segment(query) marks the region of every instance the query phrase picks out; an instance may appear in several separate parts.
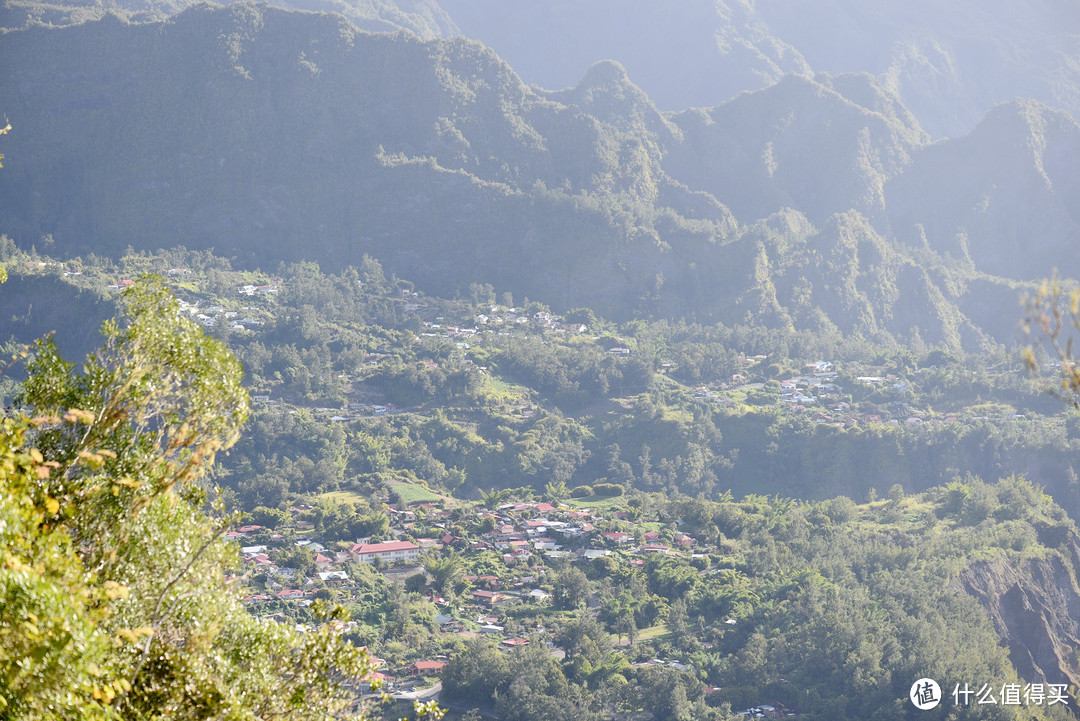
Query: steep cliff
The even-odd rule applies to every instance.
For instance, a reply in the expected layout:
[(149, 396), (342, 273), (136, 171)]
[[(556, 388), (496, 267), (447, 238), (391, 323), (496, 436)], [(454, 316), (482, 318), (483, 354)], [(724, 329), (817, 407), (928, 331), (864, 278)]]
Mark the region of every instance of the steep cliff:
[(1080, 539), (1073, 533), (1058, 551), (1040, 559), (1031, 559), (1015, 565), (1003, 560), (976, 562), (960, 576), (961, 585), (983, 605), (999, 636), (1009, 649), (1010, 658), (1019, 673), (1026, 681), (1076, 685), (1080, 684), (1078, 653), (1080, 646), (1080, 587), (1077, 582), (1076, 569), (1080, 567)]

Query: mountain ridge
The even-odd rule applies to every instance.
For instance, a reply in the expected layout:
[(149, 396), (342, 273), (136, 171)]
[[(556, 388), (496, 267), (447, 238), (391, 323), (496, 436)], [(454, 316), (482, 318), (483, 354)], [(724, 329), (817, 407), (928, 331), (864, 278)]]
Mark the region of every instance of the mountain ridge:
[[(529, 87), (497, 54), (476, 41), (366, 33), (339, 16), (238, 4), (195, 7), (160, 23), (130, 24), (116, 17), (64, 29), (33, 28), (8, 33), (0, 57), (12, 71), (0, 83), (15, 133), (5, 140), (9, 163), (0, 181), (7, 232), (24, 248), (47, 236), (64, 252), (120, 253), (126, 246), (215, 248), (243, 263), (307, 259), (338, 263), (370, 253), (391, 270), (444, 294), (477, 282), (571, 306), (590, 306), (616, 320), (640, 314), (730, 323), (752, 322), (885, 339), (917, 335), (958, 348), (1008, 340), (1015, 332), (1000, 304), (1000, 290), (1046, 274), (1023, 241), (1023, 218), (1050, 209), (1068, 218), (1069, 187), (1080, 187), (1075, 169), (1049, 164), (1061, 193), (1041, 193), (984, 213), (992, 224), (1006, 212), (1018, 218), (995, 238), (1000, 258), (955, 251), (937, 236), (913, 242), (910, 231), (946, 191), (923, 178), (934, 175), (929, 156), (976, 143), (1010, 199), (1005, 149), (1029, 142), (1042, 117), (1070, 144), (1076, 132), (1062, 114), (1027, 103), (1034, 125), (989, 122), (979, 136), (933, 143), (887, 88), (869, 76), (791, 77), (708, 110), (663, 113), (615, 61), (594, 66), (573, 89), (547, 92)], [(759, 220), (792, 211), (802, 216), (782, 243)], [(982, 168), (946, 181), (953, 194), (995, 175)], [(1061, 224), (1037, 261), (1048, 261), (1065, 246), (1069, 226)], [(990, 278), (981, 284), (958, 283), (923, 263), (954, 262), (957, 278)], [(989, 304), (1000, 309), (973, 324), (961, 309)], [(936, 209), (946, 236), (958, 210)], [(915, 311), (899, 310), (909, 292)]]

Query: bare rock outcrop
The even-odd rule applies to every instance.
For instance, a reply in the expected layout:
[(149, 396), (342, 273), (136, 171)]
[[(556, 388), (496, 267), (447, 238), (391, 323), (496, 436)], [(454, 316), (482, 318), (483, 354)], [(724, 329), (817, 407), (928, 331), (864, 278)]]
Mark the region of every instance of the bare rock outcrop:
[(1043, 558), (1026, 560), (1016, 565), (1004, 560), (977, 562), (963, 572), (959, 580), (963, 588), (983, 605), (1001, 640), (1008, 646), (1010, 658), (1021, 677), (1027, 681), (1080, 686), (1080, 665), (1077, 658), (1080, 645), (1080, 587), (1077, 582), (1076, 569), (1080, 568), (1080, 541), (1073, 535), (1061, 548), (1065, 555), (1050, 554)]

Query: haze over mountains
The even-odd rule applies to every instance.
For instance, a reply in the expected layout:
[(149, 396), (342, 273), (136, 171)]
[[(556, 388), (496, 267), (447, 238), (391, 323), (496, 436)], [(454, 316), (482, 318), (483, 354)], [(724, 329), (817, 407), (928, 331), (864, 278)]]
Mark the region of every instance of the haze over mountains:
[[(992, 106), (1023, 96), (1078, 115), (1080, 97), (1080, 8), (1067, 0), (1041, 0), (1035, 3), (918, 0), (911, 2), (832, 0), (810, 4), (788, 0), (674, 0), (664, 3), (616, 0), (530, 2), (519, 0), (280, 0), (269, 4), (296, 9), (341, 13), (358, 27), (371, 32), (406, 30), (426, 39), (463, 34), (491, 46), (527, 83), (555, 89), (575, 86), (590, 65), (611, 58), (626, 66), (632, 79), (666, 112), (717, 105), (744, 91), (766, 88), (788, 74), (868, 72), (878, 78), (916, 117), (932, 138), (967, 134)], [(7, 0), (0, 15), (2, 26), (19, 27), (35, 23), (65, 24), (99, 18), (108, 11), (144, 21), (162, 19), (196, 3), (191, 0), (72, 0), (44, 3), (33, 0)]]
[(917, 0), (910, 2), (832, 0), (811, 3), (788, 0), (686, 0), (658, 4), (645, 0), (535, 3), (524, 0), (440, 0), (463, 32), (493, 47), (527, 80), (550, 88), (575, 84), (584, 67), (602, 58), (615, 58), (627, 66), (631, 76), (665, 111), (719, 104), (740, 92), (767, 87), (786, 74), (867, 72), (879, 78), (914, 114), (934, 138), (967, 134), (990, 107), (1022, 95), (1078, 114), (1080, 7), (1065, 0), (1044, 0), (1034, 3)]
[[(357, 263), (365, 252), (431, 292), (451, 293), (476, 281), (567, 307), (586, 305), (617, 320), (642, 314), (899, 340), (915, 337), (966, 349), (1014, 337), (1019, 285), (1066, 266), (1078, 227), (1080, 129), (1073, 117), (1077, 69), (1068, 59), (1077, 12), (1053, 2), (1012, 22), (978, 2), (939, 10), (830, 3), (810, 17), (798, 4), (694, 2), (677, 12), (666, 4), (554, 3), (538, 14), (527, 3), (429, 2), (306, 6), (342, 10), (348, 18), (247, 5), (193, 7), (171, 18), (134, 23), (111, 16), (67, 28), (34, 26), (4, 34), (0, 47), (2, 109), (16, 130), (5, 140), (0, 205), (5, 231), (23, 248), (45, 241), (67, 255), (186, 245), (265, 265), (291, 259), (315, 259), (331, 268)], [(102, 7), (25, 5), (9, 1), (4, 23), (15, 28), (27, 17), (64, 22), (101, 15)], [(162, 17), (183, 5), (128, 6), (135, 19)], [(490, 42), (496, 50), (463, 38), (437, 39), (460, 31)], [(369, 34), (367, 30), (406, 29), (408, 34)], [(1008, 100), (1017, 91), (1037, 99)]]

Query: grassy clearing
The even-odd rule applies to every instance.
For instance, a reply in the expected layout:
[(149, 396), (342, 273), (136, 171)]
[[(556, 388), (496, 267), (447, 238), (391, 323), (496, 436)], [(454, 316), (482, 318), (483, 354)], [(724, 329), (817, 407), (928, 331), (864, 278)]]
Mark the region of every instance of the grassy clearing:
[(636, 642), (649, 641), (667, 635), (668, 631), (664, 625), (660, 624), (638, 630), (636, 637)]
[(617, 509), (622, 508), (625, 504), (625, 496), (611, 496), (607, 497), (593, 496), (579, 498), (573, 498), (566, 501), (568, 505), (576, 508), (585, 509)]
[(391, 481), (387, 484), (392, 490), (396, 492), (404, 503), (412, 503), (439, 502), (443, 500), (443, 496), (438, 495), (427, 489), (422, 486), (398, 481)]
[(492, 394), (496, 397), (507, 399), (511, 399), (523, 397), (526, 389), (522, 386), (508, 382), (497, 376), (493, 375), (490, 378)]
[(367, 501), (363, 495), (353, 491), (335, 491), (324, 493), (319, 495), (319, 499), (327, 499), (339, 503), (347, 503), (359, 504)]

